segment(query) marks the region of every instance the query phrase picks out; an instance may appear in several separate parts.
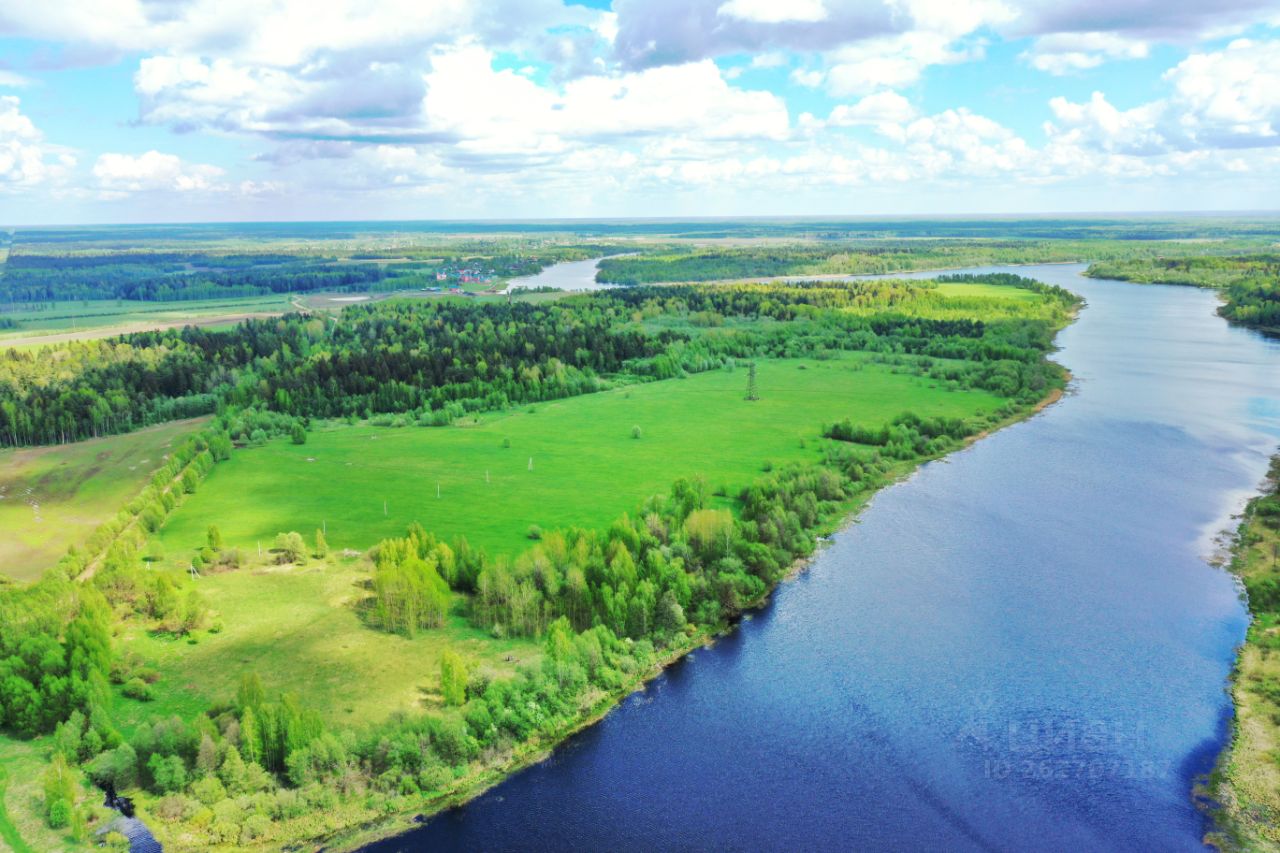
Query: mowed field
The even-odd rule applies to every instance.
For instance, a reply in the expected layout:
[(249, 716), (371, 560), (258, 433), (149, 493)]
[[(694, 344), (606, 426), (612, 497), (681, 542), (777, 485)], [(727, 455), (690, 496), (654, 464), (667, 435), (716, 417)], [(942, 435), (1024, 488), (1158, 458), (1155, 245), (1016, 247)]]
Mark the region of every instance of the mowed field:
[(0, 451), (0, 573), (19, 580), (32, 579), (56, 563), (69, 546), (82, 544), (98, 524), (111, 517), (143, 488), (151, 474), (161, 465), (172, 443), (198, 427), (205, 419), (175, 422), (122, 435), (51, 447)]
[(206, 300), (174, 301), (91, 300), (53, 303), (31, 310), (0, 310), (0, 317), (10, 317), (21, 324), (18, 329), (0, 331), (0, 346), (27, 347), (73, 340), (99, 339), (137, 331), (180, 327), (188, 324), (201, 325), (231, 324), (245, 318), (271, 316), (295, 310), (289, 294)]
[(478, 424), (442, 428), (343, 426), (312, 432), (302, 447), (278, 439), (263, 447), (240, 450), (216, 467), (197, 493), (175, 511), (160, 534), (170, 561), (183, 561), (204, 542), (207, 525), (217, 523), (226, 542), (255, 552), (259, 543), (267, 549), (278, 532), (296, 530), (309, 538), (324, 525), (331, 547), (362, 549), (417, 522), (444, 538), (462, 535), (494, 556), (527, 548), (529, 527), (604, 527), (651, 495), (665, 493), (677, 477), (702, 475), (710, 487), (731, 494), (761, 475), (763, 464), (819, 459), (822, 425), (845, 417), (869, 425), (881, 424), (909, 409), (921, 415), (971, 416), (988, 414), (1006, 401), (984, 392), (939, 390), (929, 380), (868, 362), (863, 355), (828, 361), (783, 360), (758, 363), (759, 401), (745, 401), (747, 369), (715, 372), (548, 403), (482, 419)]

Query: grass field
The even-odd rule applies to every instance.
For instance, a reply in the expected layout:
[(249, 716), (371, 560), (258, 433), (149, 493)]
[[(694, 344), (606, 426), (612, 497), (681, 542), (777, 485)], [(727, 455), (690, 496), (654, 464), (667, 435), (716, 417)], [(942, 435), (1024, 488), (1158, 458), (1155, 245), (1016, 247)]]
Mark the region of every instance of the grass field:
[(21, 581), (33, 578), (57, 562), (69, 545), (83, 543), (98, 524), (111, 517), (144, 486), (152, 472), (160, 466), (172, 442), (197, 428), (203, 419), (175, 422), (122, 435), (51, 447), (0, 451), (0, 558), (0, 572)]
[(313, 432), (301, 447), (280, 440), (263, 447), (236, 451), (231, 459), (217, 466), (198, 492), (172, 515), (160, 535), (170, 559), (185, 560), (204, 540), (207, 525), (217, 522), (227, 543), (249, 549), (268, 546), (278, 531), (298, 530), (308, 537), (324, 524), (332, 547), (363, 549), (416, 521), (448, 539), (460, 534), (492, 554), (514, 552), (528, 545), (528, 527), (603, 527), (653, 494), (665, 493), (676, 477), (700, 475), (731, 494), (761, 475), (761, 464), (818, 459), (821, 426), (844, 417), (868, 424), (879, 424), (909, 409), (923, 415), (971, 416), (989, 413), (1006, 401), (982, 392), (936, 390), (926, 379), (867, 362), (861, 355), (830, 361), (772, 361), (759, 364), (760, 401), (745, 402), (746, 370), (723, 371), (554, 402), (483, 419), (479, 424), (444, 428), (344, 426)]
[(267, 295), (224, 299), (162, 302), (119, 300), (92, 300), (54, 303), (42, 306), (36, 310), (1, 310), (11, 306), (0, 306), (0, 317), (9, 317), (21, 323), (19, 329), (0, 331), (0, 346), (30, 346), (73, 339), (101, 338), (133, 331), (179, 326), (189, 323), (205, 323), (226, 318), (226, 322), (245, 316), (276, 314), (293, 310), (290, 294)]
[[(393, 712), (420, 709), (438, 702), (439, 656), (445, 648), (453, 648), (478, 667), (501, 675), (538, 656), (540, 645), (529, 640), (498, 640), (470, 626), (462, 616), (454, 614), (445, 629), (423, 632), (411, 639), (366, 627), (351, 602), (363, 596), (368, 573), (358, 567), (358, 560), (335, 558), (298, 567), (260, 567), (201, 577), (196, 583), (215, 610), (223, 629), (217, 633), (200, 632), (198, 644), (165, 635), (152, 635), (134, 621), (121, 639), (120, 648), (136, 654), (161, 673), (156, 701), (144, 704), (120, 697), (116, 716), (126, 731), (143, 718), (154, 719), (176, 713), (189, 720), (215, 703), (233, 698), (241, 672), (255, 670), (261, 674), (269, 694), (292, 693), (337, 724), (381, 720)], [(194, 583), (176, 574), (176, 580)]]
[(936, 289), (940, 294), (950, 297), (974, 297), (1006, 299), (1024, 302), (1030, 302), (1042, 298), (1034, 291), (1002, 285), (960, 282), (939, 282)]
[[(883, 423), (908, 408), (925, 415), (984, 416), (1006, 401), (982, 392), (935, 390), (927, 380), (849, 356), (833, 361), (787, 360), (759, 364), (760, 401), (744, 401), (746, 370), (722, 371), (584, 396), (485, 418), (478, 423), (444, 428), (337, 426), (313, 432), (302, 447), (280, 440), (233, 453), (170, 518), (160, 535), (165, 557), (153, 567), (202, 590), (223, 626), (218, 633), (201, 632), (198, 644), (152, 635), (134, 624), (121, 643), (163, 674), (155, 702), (144, 706), (122, 697), (116, 707), (123, 722), (175, 712), (187, 717), (233, 695), (240, 673), (253, 668), (263, 675), (270, 690), (294, 692), (309, 706), (338, 721), (381, 719), (394, 712), (433, 704), (441, 650), (452, 645), (496, 673), (538, 656), (536, 643), (492, 639), (455, 614), (446, 630), (426, 632), (412, 640), (366, 628), (352, 604), (369, 578), (359, 559), (335, 559), (301, 568), (268, 568), (260, 558), (279, 531), (300, 530), (309, 541), (323, 523), (332, 549), (363, 549), (417, 521), (444, 537), (462, 534), (494, 555), (527, 548), (529, 525), (602, 527), (681, 476), (701, 475), (730, 493), (762, 475), (762, 464), (819, 459), (821, 425), (846, 416), (865, 423)], [(189, 580), (183, 568), (214, 522), (227, 546), (240, 546), (255, 567)]]

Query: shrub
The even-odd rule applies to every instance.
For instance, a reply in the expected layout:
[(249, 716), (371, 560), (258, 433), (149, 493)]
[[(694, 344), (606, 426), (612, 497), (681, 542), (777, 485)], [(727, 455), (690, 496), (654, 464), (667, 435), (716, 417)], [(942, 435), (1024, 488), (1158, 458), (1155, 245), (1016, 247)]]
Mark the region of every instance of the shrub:
[(154, 699), (154, 692), (149, 684), (140, 677), (135, 676), (127, 681), (122, 688), (122, 693), (128, 697), (140, 701), (150, 701)]
[(197, 800), (207, 806), (211, 806), (227, 798), (226, 788), (216, 776), (207, 776), (194, 783), (191, 787), (191, 792)]
[(246, 819), (241, 829), (239, 843), (244, 845), (264, 837), (270, 831), (271, 821), (266, 815), (254, 814)]
[(58, 798), (48, 803), (47, 814), (47, 822), (49, 827), (53, 829), (62, 829), (69, 825), (71, 817), (71, 805), (66, 799)]

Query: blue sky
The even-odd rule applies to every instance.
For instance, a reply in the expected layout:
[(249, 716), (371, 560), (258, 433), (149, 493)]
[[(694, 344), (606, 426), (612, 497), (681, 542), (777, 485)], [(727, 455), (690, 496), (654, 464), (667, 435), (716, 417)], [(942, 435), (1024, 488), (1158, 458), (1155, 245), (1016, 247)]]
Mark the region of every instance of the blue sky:
[(733, 0), (624, 0), (566, 4), (556, 0), (179, 0), (42, 0), (41, 4), (0, 0), (0, 224), (286, 219), (929, 214), (1273, 209), (1280, 175), (1280, 0)]

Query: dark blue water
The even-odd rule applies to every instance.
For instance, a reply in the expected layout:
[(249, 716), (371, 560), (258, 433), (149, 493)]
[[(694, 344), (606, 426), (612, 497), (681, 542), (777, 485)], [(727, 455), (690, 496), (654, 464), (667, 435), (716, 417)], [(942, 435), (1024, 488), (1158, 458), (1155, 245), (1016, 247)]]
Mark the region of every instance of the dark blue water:
[(1206, 563), (1214, 537), (1264, 474), (1267, 456), (1280, 440), (1280, 346), (1217, 319), (1213, 294), (1198, 290), (1089, 281), (1071, 266), (1016, 269), (1085, 294), (1090, 306), (1060, 337), (1060, 360), (1076, 374), (1072, 393), (1036, 418), (1009, 428), (885, 491), (798, 579), (781, 587), (771, 605), (712, 648), (697, 652), (549, 758), (473, 802), (370, 850), (1090, 850), (1199, 850), (1205, 822), (1190, 798), (1193, 777), (1208, 770), (1226, 735), (1231, 705), (1223, 687), (1247, 620), (1231, 577)]

